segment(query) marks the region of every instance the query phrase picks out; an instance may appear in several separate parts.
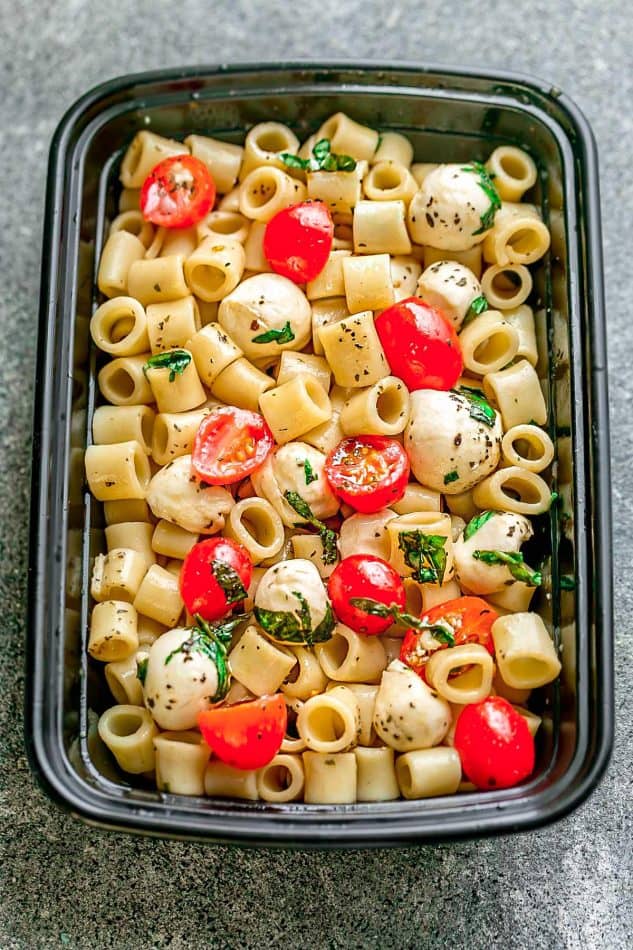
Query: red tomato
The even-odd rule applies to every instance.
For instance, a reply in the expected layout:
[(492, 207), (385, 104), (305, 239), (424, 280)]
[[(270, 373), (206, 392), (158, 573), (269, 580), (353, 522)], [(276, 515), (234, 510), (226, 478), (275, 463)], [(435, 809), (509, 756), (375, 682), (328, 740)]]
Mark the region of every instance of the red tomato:
[(237, 604), (244, 600), (246, 590), (251, 583), (253, 566), (246, 548), (232, 540), (224, 538), (210, 538), (195, 544), (184, 559), (180, 574), (180, 591), (186, 607), (191, 615), (199, 614), (204, 620), (211, 621), (222, 617)]
[(230, 406), (217, 409), (204, 418), (195, 436), (192, 457), (192, 467), (199, 479), (209, 484), (216, 485), (232, 484), (245, 478), (262, 465), (274, 444), (274, 438), (264, 418), (258, 413)]
[[(472, 596), (463, 596), (437, 605), (422, 614), (421, 620), (431, 625), (443, 621), (451, 627), (454, 633), (455, 646), (470, 643), (477, 643), (482, 645), (494, 656), (494, 646), (491, 630), (493, 623), (498, 619), (498, 615), (487, 602), (480, 598)], [(400, 653), (400, 659), (425, 680), (425, 668), (431, 653), (438, 649), (445, 649), (449, 644), (444, 642), (429, 651), (425, 643), (429, 638), (425, 631), (409, 629), (403, 640)]]
[(449, 390), (454, 386), (463, 370), (463, 363), (459, 339), (454, 328), (440, 310), (415, 297), (409, 297), (384, 310), (375, 320), (375, 325), (393, 375), (401, 378), (410, 390), (426, 389)]
[(170, 228), (186, 228), (191, 227), (203, 219), (213, 207), (216, 193), (216, 186), (211, 174), (203, 162), (187, 153), (170, 157), (157, 164), (144, 181), (140, 196), (140, 207), (145, 219), (159, 226)]
[(326, 475), (332, 489), (341, 499), (359, 512), (373, 513), (400, 499), (404, 493), (409, 477), (410, 465), (405, 450), (395, 439), (383, 436), (364, 435), (346, 438), (328, 455), (325, 465)]
[(260, 768), (269, 763), (279, 751), (285, 734), (287, 722), (287, 712), (285, 700), (281, 693), (231, 705), (220, 706), (200, 712), (198, 719), (198, 724), (204, 740), (219, 760), (235, 768), (249, 770)]
[(455, 730), (454, 745), (460, 756), (464, 773), (479, 789), (501, 789), (513, 786), (527, 778), (533, 771), (535, 759), (535, 745), (525, 720), (503, 697), (489, 697), (481, 702), (465, 706), (458, 718)]
[(314, 279), (324, 268), (332, 247), (334, 227), (330, 213), (326, 205), (320, 201), (306, 201), (286, 208), (279, 212), (267, 223), (263, 241), (264, 254), (275, 272), (297, 283), (304, 283)]
[(406, 599), (403, 583), (399, 575), (387, 562), (376, 556), (359, 554), (345, 558), (337, 566), (328, 580), (328, 593), (334, 610), (339, 620), (356, 632), (367, 635), (380, 635), (393, 623), (393, 618), (375, 616), (350, 603), (352, 598), (368, 598), (389, 606), (394, 606), (404, 611)]

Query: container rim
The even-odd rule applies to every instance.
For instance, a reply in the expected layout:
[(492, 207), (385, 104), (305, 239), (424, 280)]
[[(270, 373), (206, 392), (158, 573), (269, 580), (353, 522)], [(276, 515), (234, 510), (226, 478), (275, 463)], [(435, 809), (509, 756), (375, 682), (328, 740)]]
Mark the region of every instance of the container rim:
[[(94, 86), (75, 101), (64, 114), (52, 138), (48, 166), (35, 392), (29, 575), (32, 594), (29, 600), (25, 723), (27, 752), (33, 771), (49, 796), (90, 824), (105, 828), (182, 838), (275, 846), (326, 847), (380, 846), (496, 834), (539, 827), (564, 816), (583, 802), (599, 781), (608, 764), (613, 740), (613, 668), (611, 623), (612, 611), (610, 486), (609, 441), (605, 329), (597, 149), (592, 130), (577, 103), (551, 83), (519, 72), (444, 66), (433, 64), (367, 62), (341, 59), (325, 63), (319, 60), (186, 66), (126, 74)], [(44, 370), (52, 336), (50, 316), (56, 303), (55, 289), (60, 249), (50, 238), (58, 227), (64, 197), (64, 150), (78, 121), (107, 97), (147, 83), (185, 81), (205, 75), (272, 74), (290, 70), (384, 72), (402, 75), (435, 75), (449, 79), (477, 79), (500, 82), (538, 94), (564, 114), (580, 146), (584, 212), (587, 229), (586, 276), (591, 355), (591, 407), (598, 424), (592, 427), (592, 468), (590, 485), (596, 526), (593, 561), (598, 604), (596, 626), (601, 631), (596, 643), (598, 741), (591, 750), (591, 757), (577, 783), (552, 800), (562, 777), (537, 797), (549, 799), (546, 812), (536, 810), (536, 798), (489, 807), (486, 813), (427, 827), (421, 815), (409, 819), (363, 816), (345, 825), (339, 821), (328, 823), (326, 814), (316, 812), (313, 819), (298, 821), (292, 813), (266, 827), (257, 812), (222, 815), (214, 823), (208, 811), (201, 814), (208, 820), (192, 824), (185, 830), (172, 815), (139, 808), (135, 814), (118, 808), (77, 776), (46, 742), (42, 678), (42, 595), (47, 559), (52, 556), (44, 541), (50, 498), (40, 448), (50, 440), (50, 380)]]

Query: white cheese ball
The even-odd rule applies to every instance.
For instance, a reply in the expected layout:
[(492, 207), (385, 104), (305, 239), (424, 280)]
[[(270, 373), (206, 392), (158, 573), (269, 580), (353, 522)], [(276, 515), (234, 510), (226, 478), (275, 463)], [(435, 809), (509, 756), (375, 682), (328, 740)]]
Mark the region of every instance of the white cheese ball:
[(151, 479), (146, 496), (147, 503), (156, 517), (177, 524), (186, 530), (194, 533), (211, 535), (223, 530), (225, 517), (234, 505), (234, 499), (226, 489), (216, 486), (203, 487), (192, 471), (191, 455), (185, 455), (174, 460), (159, 470)]
[(409, 234), (415, 243), (453, 251), (466, 250), (483, 241), (488, 231), (477, 234), (481, 227), (481, 216), (487, 212), (490, 206), (490, 199), (479, 183), (479, 176), (475, 171), (463, 171), (468, 163), (439, 165), (425, 177), (419, 190), (414, 196), (409, 206), (408, 217)]
[(490, 550), (514, 553), (519, 551), (523, 543), (532, 536), (533, 530), (530, 521), (523, 515), (513, 513), (497, 512), (488, 520), (467, 540), (462, 536), (453, 543), (453, 555), (456, 574), (461, 588), (471, 594), (486, 595), (500, 591), (510, 584), (514, 583), (514, 579), (506, 565), (490, 565), (473, 557), (474, 550)]
[(470, 269), (459, 263), (452, 261), (439, 261), (429, 266), (420, 276), (417, 286), (417, 296), (431, 306), (439, 308), (456, 330), (460, 329), (474, 299), (481, 296), (481, 285)]
[(409, 458), (414, 476), (423, 485), (446, 494), (455, 494), (467, 491), (496, 469), (499, 462), (502, 431), (500, 416), (496, 412), (493, 427), (474, 419), (470, 414), (471, 402), (461, 393), (430, 390), (417, 390), (410, 395), (410, 418), (405, 433), (404, 446)]
[(255, 595), (255, 606), (261, 609), (278, 612), (295, 613), (299, 619), (301, 603), (293, 593), (295, 590), (305, 598), (310, 610), (312, 630), (314, 631), (325, 617), (329, 603), (326, 591), (316, 566), (307, 559), (296, 558), (281, 562), (268, 569), (261, 579)]
[(145, 705), (160, 728), (166, 730), (183, 730), (196, 727), (198, 714), (212, 706), (218, 687), (218, 676), (215, 664), (209, 656), (197, 650), (180, 649), (192, 638), (192, 628), (178, 627), (163, 634), (150, 646), (143, 692)]
[[(285, 349), (300, 350), (311, 340), (311, 307), (304, 293), (290, 280), (280, 275), (268, 273), (262, 273), (246, 279), (221, 301), (218, 312), (218, 321), (248, 359), (255, 360), (277, 355)], [(261, 335), (272, 329), (283, 330), (288, 321), (294, 337), (290, 342), (280, 344), (274, 341), (267, 343), (253, 343), (253, 338)]]
[[(303, 521), (299, 514), (289, 505), (284, 496), (286, 491), (297, 492), (310, 507), (315, 517), (321, 520), (333, 516), (338, 511), (339, 503), (328, 483), (324, 470), (326, 456), (317, 449), (303, 442), (290, 442), (270, 454), (262, 466), (251, 475), (251, 481), (258, 496), (267, 499), (278, 513), (287, 527), (292, 527)], [(306, 460), (316, 479), (307, 484), (306, 473)]]
[(371, 514), (356, 513), (345, 519), (340, 529), (339, 540), (339, 548), (342, 559), (357, 554), (373, 555), (389, 561), (390, 549), (390, 541), (386, 528), (387, 524), (397, 516), (392, 510), (387, 508)]
[(376, 732), (387, 746), (402, 752), (429, 748), (438, 744), (444, 739), (451, 725), (452, 715), (448, 702), (436, 695), (420, 677), (399, 660), (394, 660), (383, 673), (375, 704), (373, 722)]

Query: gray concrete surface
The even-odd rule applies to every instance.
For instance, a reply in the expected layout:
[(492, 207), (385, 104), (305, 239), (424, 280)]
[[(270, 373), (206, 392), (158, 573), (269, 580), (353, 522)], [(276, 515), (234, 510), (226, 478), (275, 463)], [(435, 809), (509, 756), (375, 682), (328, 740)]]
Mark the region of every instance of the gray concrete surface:
[[(55, 3), (0, 0), (0, 222), (0, 595), (3, 603), (0, 642), (0, 782), (1, 786), (0, 949), (13, 948), (264, 948), (270, 946), (324, 948), (607, 948), (631, 947), (631, 812), (633, 584), (631, 577), (631, 538), (633, 531), (632, 436), (631, 221), (633, 217), (631, 7), (620, 0), (536, 0), (522, 5), (506, 0), (483, 4), (478, 0), (391, 0), (322, 0), (317, 4), (271, 0), (170, 0), (59, 0)], [(24, 614), (29, 591), (26, 573), (32, 376), (35, 350), (40, 243), (47, 148), (53, 130), (66, 106), (91, 85), (123, 72), (190, 62), (273, 59), (285, 57), (397, 58), (520, 69), (550, 79), (577, 100), (594, 126), (601, 155), (610, 355), (615, 514), (616, 644), (618, 738), (613, 762), (602, 786), (582, 809), (555, 827), (518, 837), (407, 850), (342, 853), (271, 853), (146, 840), (95, 832), (58, 811), (34, 785), (22, 747)]]

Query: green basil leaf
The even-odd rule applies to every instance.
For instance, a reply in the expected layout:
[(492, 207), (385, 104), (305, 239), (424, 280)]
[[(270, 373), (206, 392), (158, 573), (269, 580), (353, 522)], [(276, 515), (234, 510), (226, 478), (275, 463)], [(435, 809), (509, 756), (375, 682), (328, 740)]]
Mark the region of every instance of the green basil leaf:
[(303, 463), (305, 479), (306, 486), (317, 480), (319, 476), (314, 471), (309, 459), (306, 458)]
[(317, 161), (320, 165), (325, 161), (330, 154), (331, 150), (331, 144), (329, 139), (324, 138), (316, 142), (312, 150), (312, 153)]
[(494, 516), (496, 512), (491, 510), (485, 510), (478, 515), (472, 518), (466, 526), (464, 530), (464, 540), (468, 540), (485, 524)]
[(464, 319), (461, 328), (462, 330), (478, 316), (485, 312), (488, 308), (488, 301), (484, 295), (480, 295), (472, 301)]
[(324, 642), (330, 639), (333, 630), (336, 624), (336, 621), (330, 604), (328, 601), (324, 618), (312, 633), (312, 644), (317, 643)]
[(166, 657), (163, 665), (168, 665), (174, 656), (181, 654), (188, 657), (195, 652), (201, 653), (213, 662), (216, 670), (218, 684), (216, 692), (212, 698), (212, 702), (217, 702), (224, 698), (230, 685), (230, 675), (226, 658), (226, 649), (215, 639), (210, 637), (201, 629), (194, 627), (188, 639)]
[(447, 538), (442, 536), (426, 534), (419, 530), (399, 532), (398, 538), (399, 548), (403, 553), (405, 562), (413, 571), (413, 578), (421, 583), (434, 583), (441, 585), (443, 581), (447, 562), (447, 555), (446, 548)]
[(323, 546), (323, 562), (327, 565), (335, 563), (337, 559), (337, 554), (336, 541), (337, 537), (336, 533), (321, 521), (315, 517), (309, 505), (298, 493), (291, 491), (284, 492), (284, 498), (293, 509), (304, 521), (295, 525), (297, 527), (305, 527), (304, 522), (315, 528), (321, 539)]
[(281, 153), (280, 158), (285, 165), (290, 168), (305, 170), (309, 169), (310, 165), (310, 159), (303, 159), (296, 155), (289, 153)]
[(350, 604), (360, 610), (372, 616), (380, 617), (385, 619), (393, 616), (393, 609), (389, 606), (373, 599), (367, 598), (361, 598), (355, 597), (350, 599)]
[(325, 616), (319, 625), (313, 630), (310, 609), (305, 597), (299, 592), (293, 590), (293, 594), (299, 602), (298, 612), (268, 610), (255, 606), (255, 616), (262, 629), (274, 639), (290, 643), (312, 645), (316, 642), (322, 642), (330, 638), (335, 622), (331, 608), (328, 602)]
[(452, 390), (466, 397), (470, 404), (469, 409), (470, 416), (477, 421), (482, 423), (489, 427), (493, 427), (496, 420), (496, 413), (479, 390), (465, 386), (459, 386), (458, 390)]
[(191, 362), (192, 358), (191, 354), (187, 351), (183, 349), (175, 349), (156, 354), (150, 357), (144, 365), (143, 370), (146, 373), (148, 369), (166, 368), (170, 371), (169, 376), (169, 382), (173, 382), (177, 374), (182, 375), (187, 367)]
[(136, 675), (138, 680), (144, 685), (146, 679), (148, 663), (148, 657), (145, 657), (137, 661), (137, 671)]
[(212, 575), (222, 589), (226, 597), (227, 605), (233, 604), (243, 600), (247, 597), (247, 591), (243, 584), (239, 575), (235, 569), (225, 562), (219, 560), (213, 559), (210, 566)]
[(502, 204), (501, 199), (497, 191), (489, 172), (483, 164), (478, 162), (472, 162), (469, 166), (462, 167), (462, 171), (470, 172), (478, 176), (478, 184), (488, 198), (490, 203), (488, 208), (480, 217), (480, 228), (473, 232), (473, 236), (481, 234), (490, 229), (493, 225), (496, 212), (501, 208)]
[(291, 342), (295, 339), (295, 335), (292, 329), (290, 321), (287, 321), (282, 329), (271, 329), (257, 336), (253, 337), (251, 342), (258, 344), (265, 344), (275, 342), (281, 345)]
[(444, 484), (447, 485), (457, 480), (458, 480), (459, 476), (457, 470), (454, 470), (444, 475)]
[(537, 587), (541, 585), (542, 581), (542, 575), (540, 571), (536, 571), (525, 564), (522, 552), (504, 552), (492, 550), (476, 550), (472, 553), (474, 558), (490, 565), (502, 564), (508, 567), (511, 574), (516, 580), (521, 581), (531, 587)]
[(357, 164), (355, 159), (348, 155), (342, 154), (336, 155), (337, 169), (341, 171), (350, 172), (356, 169)]

